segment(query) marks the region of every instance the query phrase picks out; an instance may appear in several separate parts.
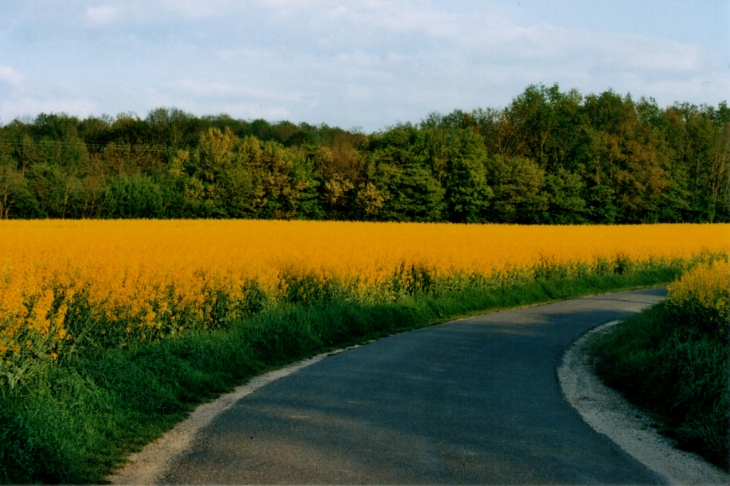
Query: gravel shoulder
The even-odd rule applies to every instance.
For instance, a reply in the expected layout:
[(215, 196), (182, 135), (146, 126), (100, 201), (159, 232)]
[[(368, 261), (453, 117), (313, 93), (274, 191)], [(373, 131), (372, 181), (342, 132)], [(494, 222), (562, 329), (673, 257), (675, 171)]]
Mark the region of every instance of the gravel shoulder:
[(106, 479), (113, 484), (126, 485), (145, 485), (158, 484), (160, 479), (168, 470), (176, 458), (187, 451), (192, 445), (196, 434), (238, 401), (259, 389), (279, 379), (289, 375), (318, 362), (330, 355), (345, 351), (343, 349), (332, 352), (324, 353), (284, 368), (266, 373), (253, 379), (249, 382), (236, 388), (232, 392), (222, 395), (215, 400), (200, 406), (185, 420), (181, 422), (159, 439), (149, 444), (142, 451), (129, 455), (127, 465)]
[[(693, 454), (674, 449), (671, 442), (654, 431), (651, 421), (593, 375), (591, 362), (581, 349), (596, 332), (603, 332), (623, 317), (663, 298), (660, 290), (652, 289), (589, 298), (474, 317), (384, 339), (345, 353), (329, 352), (261, 376), (210, 403), (204, 404), (167, 434), (130, 457), (126, 466), (108, 479), (112, 484), (209, 483), (351, 483), (356, 484), (414, 482), (418, 483), (481, 482), (485, 476), (448, 476), (470, 468), (498, 465), (504, 469), (494, 480), (543, 483), (588, 482), (628, 483), (730, 484), (730, 476)], [(251, 464), (269, 464), (269, 469), (279, 475), (282, 457), (294, 465), (340, 476), (294, 476), (288, 479), (275, 476), (245, 476)], [(395, 475), (378, 477), (371, 472), (390, 461)], [(452, 423), (470, 412), (466, 402), (476, 405), (461, 430)], [(369, 403), (376, 397), (386, 397), (374, 417)], [(474, 443), (452, 443), (455, 429)], [(508, 408), (517, 406), (521, 415), (497, 416)], [(372, 372), (379, 366), (386, 381), (378, 381)], [(556, 334), (563, 335), (546, 348), (542, 343)], [(538, 474), (531, 479), (523, 473), (530, 466)], [(436, 468), (432, 476), (420, 476), (427, 468)], [(611, 322), (585, 332), (595, 322)], [(513, 447), (512, 456), (504, 456), (504, 447)], [(394, 457), (410, 449), (412, 456)], [(443, 395), (441, 404), (433, 392)], [(598, 468), (611, 469), (595, 475)]]
[(675, 442), (659, 434), (653, 426), (654, 422), (648, 415), (628, 402), (615, 390), (603, 384), (593, 371), (593, 361), (584, 350), (587, 343), (599, 334), (607, 332), (621, 321), (613, 321), (592, 329), (571, 345), (557, 371), (559, 381), (566, 399), (580, 414), (585, 422), (598, 432), (607, 436), (626, 452), (660, 475), (671, 485), (693, 485), (730, 484), (730, 475), (706, 461), (697, 454), (674, 449)]

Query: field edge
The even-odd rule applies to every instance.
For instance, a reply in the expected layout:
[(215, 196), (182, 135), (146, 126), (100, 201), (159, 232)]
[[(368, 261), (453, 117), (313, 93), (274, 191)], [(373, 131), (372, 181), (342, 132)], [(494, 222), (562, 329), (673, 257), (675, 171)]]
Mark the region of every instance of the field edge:
[(142, 345), (132, 349), (106, 351), (94, 357), (69, 360), (66, 365), (51, 369), (28, 384), (0, 397), (0, 432), (4, 439), (0, 448), (0, 481), (7, 483), (53, 482), (104, 483), (110, 474), (124, 465), (126, 457), (162, 435), (188, 416), (196, 407), (261, 374), (318, 354), (396, 333), (482, 313), (585, 296), (662, 285), (670, 282), (680, 274), (678, 267), (668, 267), (622, 274), (542, 281), (491, 290), (470, 290), (440, 295), (418, 295), (397, 304), (364, 305), (333, 303), (319, 307), (296, 306), (250, 317), (226, 330), (181, 336), (153, 345)]

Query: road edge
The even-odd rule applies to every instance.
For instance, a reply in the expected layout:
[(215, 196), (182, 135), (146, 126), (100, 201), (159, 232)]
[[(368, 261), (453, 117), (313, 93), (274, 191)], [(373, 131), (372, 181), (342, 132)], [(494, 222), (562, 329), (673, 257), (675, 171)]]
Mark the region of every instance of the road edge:
[(141, 451), (129, 455), (124, 466), (105, 479), (112, 484), (123, 485), (147, 485), (158, 484), (173, 463), (174, 459), (189, 449), (199, 431), (208, 425), (219, 415), (231, 407), (240, 399), (275, 381), (316, 363), (327, 357), (358, 346), (354, 346), (326, 352), (295, 363), (285, 368), (274, 370), (254, 378), (230, 392), (197, 407), (189, 416), (159, 438), (145, 446)]
[(730, 475), (709, 463), (699, 455), (674, 448), (674, 442), (658, 433), (652, 426), (654, 422), (648, 415), (628, 402), (615, 390), (605, 385), (594, 373), (593, 360), (585, 351), (585, 344), (598, 334), (606, 332), (621, 321), (611, 321), (588, 331), (569, 346), (557, 371), (557, 375), (561, 390), (567, 402), (578, 411), (584, 421), (597, 432), (606, 435), (623, 450), (653, 471), (663, 477), (668, 484), (677, 485), (730, 484)]

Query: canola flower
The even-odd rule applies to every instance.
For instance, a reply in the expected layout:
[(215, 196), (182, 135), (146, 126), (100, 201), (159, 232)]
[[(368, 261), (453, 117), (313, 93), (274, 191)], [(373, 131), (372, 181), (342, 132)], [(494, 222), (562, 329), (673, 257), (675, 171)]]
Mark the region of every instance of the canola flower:
[(667, 306), (677, 314), (693, 322), (693, 324), (712, 333), (720, 335), (727, 333), (730, 327), (730, 262), (721, 260), (709, 263), (701, 263), (686, 273), (673, 284), (668, 287), (669, 292)]
[(58, 358), (64, 349), (85, 338), (92, 345), (114, 346), (141, 340), (157, 339), (193, 328), (216, 328), (268, 303), (316, 300), (329, 292), (339, 299), (359, 301), (392, 301), (420, 290), (457, 288), (461, 283), (480, 279), (504, 284), (512, 279), (528, 279), (558, 269), (565, 274), (612, 272), (621, 266), (638, 266), (690, 259), (702, 253), (730, 255), (730, 225), (556, 226), (478, 225), (279, 221), (67, 221), (0, 221), (0, 358), (8, 360), (25, 352)]

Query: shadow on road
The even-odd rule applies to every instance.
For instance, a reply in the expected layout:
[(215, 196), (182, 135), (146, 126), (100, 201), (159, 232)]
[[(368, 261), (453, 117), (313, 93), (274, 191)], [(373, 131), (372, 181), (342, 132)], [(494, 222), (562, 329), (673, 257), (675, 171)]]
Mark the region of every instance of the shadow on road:
[(648, 289), (484, 315), (396, 335), (338, 354), (269, 385), (235, 404), (200, 433), (192, 450), (178, 459), (165, 479), (169, 483), (502, 483), (604, 483), (657, 484), (659, 478), (585, 423), (564, 400), (554, 373), (567, 347), (583, 333), (601, 323), (623, 318), (666, 296), (665, 289)]

